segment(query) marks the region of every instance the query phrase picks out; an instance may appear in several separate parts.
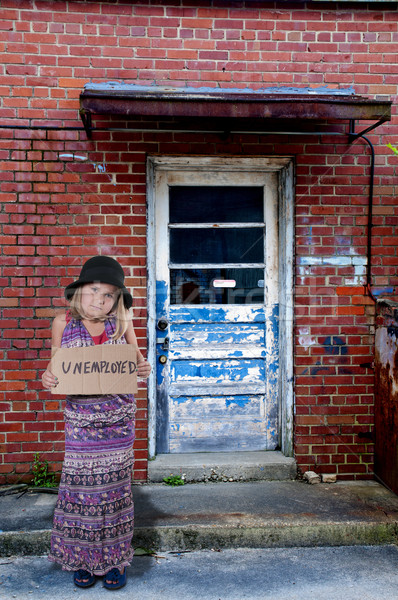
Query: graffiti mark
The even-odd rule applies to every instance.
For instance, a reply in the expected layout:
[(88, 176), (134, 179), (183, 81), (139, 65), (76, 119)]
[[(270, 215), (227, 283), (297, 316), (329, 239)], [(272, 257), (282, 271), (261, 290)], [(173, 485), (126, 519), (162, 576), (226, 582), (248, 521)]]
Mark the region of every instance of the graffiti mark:
[[(348, 352), (348, 348), (344, 340), (337, 336), (329, 336), (321, 343), (324, 349), (325, 355), (332, 356), (345, 356)], [(332, 373), (333, 371), (329, 366), (321, 364), (323, 360), (319, 359), (314, 366), (305, 368), (301, 374), (304, 375), (308, 374), (312, 376), (317, 375), (321, 373), (327, 374), (328, 373)], [(344, 373), (351, 373), (349, 367), (344, 368)]]
[(324, 340), (323, 345), (325, 349), (325, 353), (331, 355), (347, 355), (348, 351), (347, 345), (343, 339), (337, 336), (329, 336)]
[(331, 368), (327, 366), (323, 365), (322, 365), (320, 360), (316, 361), (316, 365), (310, 368), (305, 368), (301, 374), (304, 375), (308, 374), (312, 376), (315, 376), (322, 372), (325, 374), (331, 373)]
[[(92, 164), (95, 169), (100, 173), (106, 173), (109, 180), (113, 185), (116, 185), (115, 181), (113, 181), (112, 177), (107, 172), (107, 167), (106, 163), (98, 163), (89, 160), (89, 163)], [(67, 159), (86, 161), (88, 160), (88, 157), (83, 156), (72, 153), (64, 153), (58, 155), (59, 158), (64, 160)]]

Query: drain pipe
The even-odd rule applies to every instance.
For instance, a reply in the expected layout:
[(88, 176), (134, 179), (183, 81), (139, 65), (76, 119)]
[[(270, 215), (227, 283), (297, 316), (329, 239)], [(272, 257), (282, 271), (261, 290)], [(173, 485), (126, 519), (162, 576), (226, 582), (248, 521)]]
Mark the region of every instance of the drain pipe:
[(375, 153), (373, 143), (365, 136), (361, 136), (368, 144), (371, 151), (370, 179), (369, 186), (368, 218), (367, 229), (367, 262), (366, 285), (367, 292), (372, 300), (376, 303), (377, 300), (372, 291), (371, 286), (372, 285), (371, 276), (372, 242), (373, 214), (373, 197), (374, 181), (375, 159)]
[(371, 151), (370, 173), (369, 190), (368, 210), (367, 231), (367, 257), (366, 280), (366, 290), (370, 298), (376, 303), (377, 299), (374, 295), (371, 288), (372, 287), (371, 274), (372, 246), (373, 209), (374, 182), (375, 160), (375, 153), (373, 144), (365, 135), (357, 134), (353, 131), (354, 127), (354, 122), (350, 123), (349, 141), (352, 142), (356, 139), (361, 138), (366, 141)]

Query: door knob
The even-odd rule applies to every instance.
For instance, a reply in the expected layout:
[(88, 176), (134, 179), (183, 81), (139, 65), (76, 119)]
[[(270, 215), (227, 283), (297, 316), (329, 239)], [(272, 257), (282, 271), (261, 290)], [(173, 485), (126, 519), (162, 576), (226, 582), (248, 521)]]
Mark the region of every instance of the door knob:
[(157, 324), (158, 329), (163, 330), (167, 329), (168, 325), (168, 321), (164, 318), (160, 318)]
[(159, 357), (159, 361), (161, 364), (165, 364), (167, 361), (167, 356), (165, 355), (160, 355)]

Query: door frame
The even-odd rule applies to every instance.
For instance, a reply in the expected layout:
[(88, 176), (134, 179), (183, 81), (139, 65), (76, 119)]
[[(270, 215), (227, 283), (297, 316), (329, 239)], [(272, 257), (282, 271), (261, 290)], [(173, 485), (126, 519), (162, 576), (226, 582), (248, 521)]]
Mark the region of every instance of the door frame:
[[(279, 436), (282, 453), (286, 456), (293, 457), (293, 427), (294, 405), (293, 372), (293, 268), (294, 246), (294, 164), (292, 156), (252, 157), (214, 156), (162, 156), (155, 155), (147, 157), (147, 261), (148, 283), (148, 361), (155, 366), (156, 356), (156, 259), (155, 228), (156, 174), (161, 171), (186, 171), (193, 170), (206, 172), (213, 171), (276, 172), (278, 176), (279, 256), (279, 288), (278, 292), (279, 306), (279, 382), (278, 386), (279, 426)], [(153, 368), (148, 383), (148, 443), (149, 459), (155, 458), (156, 452), (156, 368)]]

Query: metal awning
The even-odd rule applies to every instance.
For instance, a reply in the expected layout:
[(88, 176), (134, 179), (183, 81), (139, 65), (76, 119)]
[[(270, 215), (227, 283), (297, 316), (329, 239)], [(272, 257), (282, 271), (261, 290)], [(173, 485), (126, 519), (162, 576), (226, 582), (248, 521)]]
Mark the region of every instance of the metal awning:
[[(97, 84), (87, 84), (80, 96), (80, 115), (88, 135), (92, 132), (92, 115), (110, 115), (130, 117), (175, 118), (211, 122), (219, 128), (236, 121), (255, 124), (263, 129), (265, 125), (275, 121), (279, 122), (316, 121), (350, 122), (349, 135), (356, 137), (391, 119), (391, 101), (385, 97), (372, 99), (356, 95), (352, 90), (334, 90), (326, 88), (269, 88), (262, 90), (252, 90), (200, 88), (181, 88), (133, 85), (114, 82)], [(375, 121), (359, 134), (353, 132), (352, 121)]]

